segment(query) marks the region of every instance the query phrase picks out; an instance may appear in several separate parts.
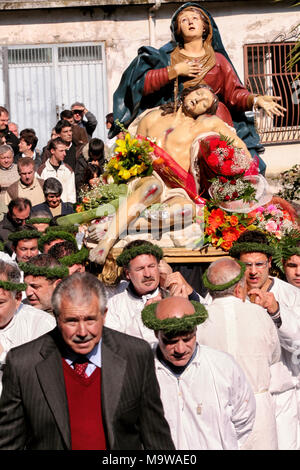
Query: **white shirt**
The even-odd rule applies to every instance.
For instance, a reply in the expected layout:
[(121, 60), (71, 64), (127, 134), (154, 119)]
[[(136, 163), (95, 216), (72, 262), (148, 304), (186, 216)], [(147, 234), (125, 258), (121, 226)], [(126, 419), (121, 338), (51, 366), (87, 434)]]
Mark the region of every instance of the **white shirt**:
[(249, 302), (244, 302), (240, 299), (234, 296), (228, 296), (214, 299), (210, 305), (206, 306), (208, 313), (208, 319), (197, 328), (197, 338), (198, 342), (219, 350), (224, 351), (232, 355), (241, 366), (252, 386), (254, 393), (260, 393), (269, 389), (270, 381), (270, 365), (280, 360), (281, 349), (276, 328), (270, 317), (262, 307)]
[(274, 450), (278, 448), (276, 422), (272, 396), (269, 391), (271, 378), (270, 366), (280, 361), (281, 349), (276, 328), (273, 322), (265, 310), (261, 307), (248, 301), (244, 302), (235, 296), (228, 296), (214, 299), (208, 307), (208, 319), (196, 329), (198, 342), (231, 354), (240, 365), (250, 383), (255, 394), (257, 411), (254, 428), (251, 437), (247, 443), (248, 449), (257, 450)]
[[(0, 362), (5, 364), (5, 358), (8, 351), (12, 348), (21, 345), (39, 337), (51, 330), (56, 326), (56, 319), (48, 313), (28, 305), (21, 304), (10, 322), (5, 328), (0, 329), (0, 342), (4, 350), (0, 356)], [(1, 382), (3, 371), (0, 371), (0, 394), (2, 390)]]
[(279, 304), (282, 324), (278, 330), (279, 337), (282, 348), (282, 360), (295, 377), (300, 377), (300, 289), (288, 283), (277, 278), (272, 278), (274, 282), (270, 290)]
[(151, 345), (155, 344), (157, 340), (153, 331), (147, 328), (142, 322), (141, 313), (148, 299), (158, 296), (159, 291), (157, 288), (152, 294), (148, 294), (141, 297), (135, 295), (129, 288), (124, 291), (110, 297), (107, 304), (107, 313), (105, 321), (105, 326), (123, 333), (144, 339)]
[(49, 159), (45, 163), (45, 165), (40, 174), (40, 177), (45, 180), (50, 177), (55, 178), (61, 182), (63, 189), (62, 195), (61, 196), (61, 200), (64, 202), (76, 203), (75, 175), (73, 170), (68, 166), (63, 163), (61, 163), (57, 170), (52, 166)]
[(155, 357), (156, 372), (160, 387), (165, 416), (169, 424), (173, 440), (177, 450), (237, 450), (247, 439), (253, 427), (255, 416), (255, 399), (250, 385), (240, 367), (230, 355), (210, 348), (206, 346), (199, 346), (195, 357), (192, 361), (178, 378)]

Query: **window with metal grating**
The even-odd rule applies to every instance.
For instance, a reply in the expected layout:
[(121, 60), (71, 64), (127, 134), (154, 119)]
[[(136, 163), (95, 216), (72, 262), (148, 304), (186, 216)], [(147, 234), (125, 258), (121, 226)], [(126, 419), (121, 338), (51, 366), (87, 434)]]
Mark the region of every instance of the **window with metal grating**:
[(58, 47), (58, 62), (81, 62), (102, 61), (102, 47), (95, 45), (89, 45), (87, 46), (68, 46)]
[(37, 48), (8, 48), (8, 65), (17, 65), (38, 64), (48, 64), (52, 62), (52, 49), (48, 47), (41, 47)]
[(288, 64), (296, 44), (296, 42), (273, 42), (271, 43), (244, 45), (245, 86), (254, 94), (266, 94), (281, 97), (281, 104), (287, 109), (283, 117), (279, 116), (270, 118), (261, 112), (257, 113), (257, 125), (262, 144), (282, 143), (289, 142), (300, 142), (300, 62), (294, 64), (290, 70)]

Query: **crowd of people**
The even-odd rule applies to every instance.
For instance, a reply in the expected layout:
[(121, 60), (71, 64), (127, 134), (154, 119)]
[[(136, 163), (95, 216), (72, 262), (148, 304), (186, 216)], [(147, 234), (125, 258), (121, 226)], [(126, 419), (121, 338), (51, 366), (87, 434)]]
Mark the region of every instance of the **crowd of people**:
[[(261, 231), (245, 231), (234, 244), (229, 254), (209, 264), (202, 278), (204, 292), (198, 293), (183, 275), (164, 260), (162, 248), (152, 242), (138, 239), (126, 244), (116, 261), (122, 274), (118, 284), (112, 288), (101, 282), (88, 259), (90, 250), (83, 244), (77, 226), (57, 226), (57, 217), (73, 212), (74, 203), (63, 199), (65, 184), (56, 176), (40, 178), (39, 168), (64, 162), (66, 142), (59, 136), (48, 147), (50, 157), (36, 170), (32, 156), (22, 156), (14, 163), (13, 151), (9, 144), (2, 145), (17, 169), (18, 179), (3, 192), (8, 210), (0, 224), (0, 359), (1, 363), (0, 434), (0, 449), (43, 449), (126, 450), (143, 449), (166, 450), (279, 450), (300, 448), (299, 344), (300, 332), (300, 244), (289, 249), (282, 260), (286, 275), (286, 281), (270, 276), (273, 248)], [(89, 156), (97, 166), (94, 150), (103, 151), (103, 146), (91, 138)], [(77, 160), (82, 168), (89, 163), (81, 153)]]

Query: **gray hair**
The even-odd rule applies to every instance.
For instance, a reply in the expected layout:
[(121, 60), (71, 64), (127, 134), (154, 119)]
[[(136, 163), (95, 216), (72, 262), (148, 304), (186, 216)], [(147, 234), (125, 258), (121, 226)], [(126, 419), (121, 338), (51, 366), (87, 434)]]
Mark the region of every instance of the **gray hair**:
[(84, 103), (80, 102), (75, 102), (71, 105), (71, 109), (74, 107), (78, 107), (78, 106), (80, 107), (84, 107), (85, 109), (85, 107)]
[(45, 180), (43, 186), (43, 192), (45, 196), (48, 194), (58, 194), (61, 196), (63, 189), (61, 182), (55, 178), (51, 177)]
[(6, 144), (2, 144), (4, 145), (0, 145), (0, 155), (2, 155), (8, 152), (12, 152), (11, 153), (13, 156), (14, 154), (13, 148), (10, 145)]
[[(235, 260), (228, 258), (222, 258), (211, 263), (207, 270), (207, 277), (210, 282), (216, 285), (224, 284), (229, 282), (239, 275), (241, 271), (241, 267)], [(245, 275), (243, 278), (238, 281), (232, 286), (222, 291), (218, 291), (208, 290), (212, 298), (219, 298), (234, 295), (234, 291), (237, 285), (244, 287), (245, 283)]]
[(102, 315), (105, 314), (107, 302), (107, 297), (105, 289), (102, 283), (92, 274), (88, 272), (82, 273), (75, 273), (63, 279), (56, 287), (52, 296), (52, 305), (55, 316), (58, 317), (60, 313), (61, 304), (63, 299), (67, 299), (76, 302), (80, 301), (81, 304), (90, 303), (92, 295), (97, 297), (99, 304), (99, 309)]
[[(12, 262), (12, 263), (4, 261), (5, 260), (0, 260), (0, 275), (7, 278), (5, 280), (15, 283), (20, 283), (21, 279), (21, 272), (19, 268), (16, 263)], [(18, 291), (10, 291), (14, 298), (17, 292)]]

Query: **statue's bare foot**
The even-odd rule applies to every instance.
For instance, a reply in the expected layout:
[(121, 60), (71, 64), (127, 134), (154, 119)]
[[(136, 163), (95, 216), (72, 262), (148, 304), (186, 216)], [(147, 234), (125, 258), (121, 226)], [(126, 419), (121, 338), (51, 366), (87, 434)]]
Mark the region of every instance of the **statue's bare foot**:
[(96, 247), (90, 250), (89, 255), (89, 260), (98, 264), (102, 265), (104, 264), (109, 251), (109, 247), (106, 247), (104, 243), (102, 242), (100, 242)]

